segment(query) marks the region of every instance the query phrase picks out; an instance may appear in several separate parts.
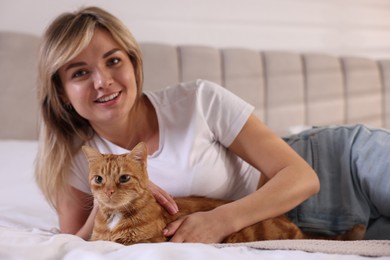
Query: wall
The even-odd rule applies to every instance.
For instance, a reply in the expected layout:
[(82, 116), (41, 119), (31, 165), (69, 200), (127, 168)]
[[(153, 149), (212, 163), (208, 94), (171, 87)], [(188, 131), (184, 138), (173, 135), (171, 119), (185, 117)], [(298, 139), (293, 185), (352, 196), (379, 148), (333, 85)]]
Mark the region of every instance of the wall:
[(247, 47), (256, 49), (277, 50), (291, 50), (301, 52), (325, 52), (337, 55), (355, 55), (380, 58), (390, 58), (390, 1), (386, 0), (230, 0), (144, 0), (140, 1), (130, 0), (103, 1), (81, 0), (12, 0), (0, 0), (0, 30), (26, 32), (41, 35), (48, 23), (56, 16), (65, 11), (71, 11), (83, 5), (97, 5), (105, 8), (123, 20), (133, 32), (139, 41), (156, 41), (174, 44), (199, 44), (212, 45), (218, 47)]

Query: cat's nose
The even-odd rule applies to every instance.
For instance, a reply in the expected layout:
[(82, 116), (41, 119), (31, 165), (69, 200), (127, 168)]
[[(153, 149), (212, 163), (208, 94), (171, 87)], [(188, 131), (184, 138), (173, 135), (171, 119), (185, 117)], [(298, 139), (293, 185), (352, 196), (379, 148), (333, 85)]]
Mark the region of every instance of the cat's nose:
[(110, 198), (114, 192), (114, 190), (108, 190), (105, 192), (108, 197)]

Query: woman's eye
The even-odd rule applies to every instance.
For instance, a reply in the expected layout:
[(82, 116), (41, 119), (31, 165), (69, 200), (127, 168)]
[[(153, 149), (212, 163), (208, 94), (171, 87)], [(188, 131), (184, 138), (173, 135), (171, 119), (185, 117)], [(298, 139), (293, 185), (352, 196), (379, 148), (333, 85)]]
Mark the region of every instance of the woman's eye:
[(76, 71), (76, 72), (72, 74), (72, 78), (78, 78), (83, 76), (87, 74), (88, 72), (85, 70), (80, 70)]
[(95, 183), (97, 184), (101, 184), (103, 181), (103, 177), (102, 177), (98, 175), (97, 174), (94, 178)]
[(107, 63), (109, 65), (107, 66), (112, 66), (117, 64), (121, 61), (120, 60), (119, 58), (113, 58), (109, 59)]
[(131, 177), (128, 175), (121, 175), (119, 178), (119, 182), (121, 183), (125, 183), (129, 181)]

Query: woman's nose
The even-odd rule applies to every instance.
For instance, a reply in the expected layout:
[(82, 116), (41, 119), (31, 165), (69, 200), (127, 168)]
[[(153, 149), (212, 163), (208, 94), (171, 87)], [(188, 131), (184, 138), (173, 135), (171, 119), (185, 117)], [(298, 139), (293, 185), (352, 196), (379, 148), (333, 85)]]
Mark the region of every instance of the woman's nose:
[(94, 74), (94, 85), (96, 89), (106, 88), (107, 87), (111, 85), (113, 81), (111, 74), (108, 69), (97, 69)]

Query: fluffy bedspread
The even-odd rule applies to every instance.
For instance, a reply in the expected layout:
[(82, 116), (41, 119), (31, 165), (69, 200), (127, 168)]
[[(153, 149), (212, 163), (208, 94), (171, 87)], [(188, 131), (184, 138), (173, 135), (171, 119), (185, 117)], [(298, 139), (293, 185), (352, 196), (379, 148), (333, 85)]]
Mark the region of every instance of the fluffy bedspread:
[(58, 221), (55, 213), (44, 200), (34, 181), (33, 170), (34, 159), (37, 151), (37, 141), (31, 141), (1, 140), (0, 146), (0, 259), (139, 259), (228, 259), (280, 259), (287, 258), (291, 260), (298, 259), (373, 259), (390, 259), (390, 241), (377, 240), (371, 241), (341, 241), (307, 240), (262, 241), (253, 243), (231, 244), (198, 244), (194, 243), (184, 244), (167, 243), (147, 244), (139, 244), (128, 246), (106, 241), (85, 241), (73, 235), (60, 234), (58, 230)]

